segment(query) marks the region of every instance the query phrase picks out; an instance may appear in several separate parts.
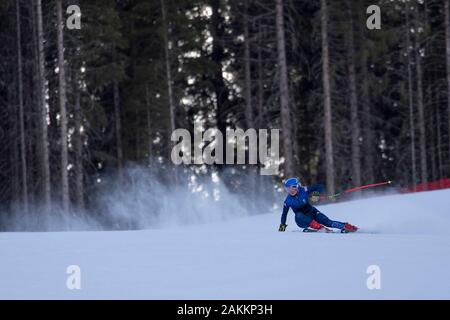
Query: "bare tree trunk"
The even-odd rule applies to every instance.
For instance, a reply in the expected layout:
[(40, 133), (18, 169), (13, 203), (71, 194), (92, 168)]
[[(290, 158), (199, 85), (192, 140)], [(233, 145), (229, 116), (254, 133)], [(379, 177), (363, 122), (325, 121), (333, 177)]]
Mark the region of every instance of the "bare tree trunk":
[[(246, 124), (245, 124), (247, 128), (254, 128), (255, 125), (252, 98), (252, 89), (251, 66), (251, 59), (250, 50), (251, 44), (249, 28), (248, 16), (249, 12), (248, 7), (248, 0), (244, 0), (244, 12), (243, 16), (244, 32), (244, 59), (245, 81), (245, 116)], [(257, 166), (251, 166), (250, 169), (251, 176), (250, 177), (250, 189), (252, 193), (257, 193), (257, 188), (256, 173), (252, 174), (257, 170)]]
[[(438, 124), (437, 123), (435, 117), (435, 113), (431, 111), (430, 116), (430, 123), (428, 127), (427, 125), (428, 131), (428, 136), (430, 137), (429, 148), (430, 153), (431, 169), (431, 179), (432, 181), (437, 180), (437, 169), (436, 162), (437, 158), (436, 153), (436, 147), (435, 130)], [(433, 110), (434, 112), (434, 107), (433, 94), (431, 86), (427, 86), (427, 94), (429, 98), (429, 109)]]
[(361, 175), (360, 152), (360, 130), (358, 110), (358, 101), (356, 83), (355, 58), (354, 47), (354, 38), (353, 13), (350, 1), (347, 1), (348, 12), (349, 16), (349, 29), (347, 33), (348, 57), (349, 84), (351, 117), (351, 130), (352, 142), (351, 147), (352, 153), (351, 157), (352, 161), (352, 175), (354, 184), (358, 186), (361, 185)]
[(116, 153), (117, 159), (118, 181), (119, 185), (121, 185), (123, 181), (123, 157), (122, 134), (121, 113), (120, 100), (120, 96), (118, 80), (114, 79), (113, 84), (114, 106), (115, 119), (116, 141)]
[[(417, 101), (418, 113), (419, 135), (420, 156), (421, 172), (421, 182), (425, 184), (428, 180), (427, 165), (426, 142), (425, 122), (424, 113), (423, 88), (423, 79), (422, 64), (419, 43), (418, 45), (418, 40), (416, 37), (414, 44), (415, 43), (416, 74), (417, 88)], [(416, 11), (416, 20), (418, 19), (418, 15)], [(426, 184), (425, 187), (426, 190)]]
[(150, 110), (151, 108), (150, 103), (150, 99), (148, 85), (146, 85), (146, 100), (147, 128), (148, 148), (148, 164), (150, 167), (150, 172), (152, 172), (152, 163), (153, 147), (152, 130), (152, 126)]
[[(449, 11), (450, 7), (449, 2), (450, 0), (445, 0), (445, 28), (446, 50), (446, 66), (447, 88), (447, 97), (448, 119), (448, 152), (449, 152), (448, 156), (448, 160), (449, 166), (450, 166), (450, 15)], [(450, 167), (449, 168), (449, 173), (450, 171)]]
[[(230, 92), (223, 74), (223, 63), (226, 58), (226, 54), (224, 46), (224, 40), (226, 37), (225, 23), (221, 12), (223, 11), (222, 5), (224, 1), (218, 0), (209, 0), (212, 9), (211, 24), (212, 46), (211, 59), (212, 75), (211, 80), (214, 90), (216, 109), (216, 128), (225, 136), (228, 126), (227, 119), (230, 113), (230, 102), (229, 98)], [(218, 174), (222, 172), (224, 168), (223, 163), (216, 166)], [(226, 144), (223, 142), (222, 150), (222, 154), (226, 156)], [(223, 180), (226, 186), (231, 182), (227, 177), (223, 176)]]
[(167, 87), (169, 104), (170, 116), (170, 128), (172, 132), (175, 130), (175, 109), (173, 95), (173, 91), (172, 78), (170, 58), (169, 49), (169, 43), (168, 26), (166, 10), (165, 5), (165, 0), (161, 0), (161, 4), (163, 23), (163, 29), (164, 47), (165, 61), (166, 73)]
[(289, 92), (285, 46), (284, 23), (283, 4), (283, 0), (276, 0), (276, 22), (277, 44), (278, 57), (277, 60), (279, 76), (279, 84), (281, 107), (281, 119), (283, 143), (283, 150), (285, 162), (284, 168), (285, 170), (285, 175), (288, 177), (294, 175), (293, 166), (292, 147), (293, 143), (292, 134), (292, 127), (290, 109)]
[(414, 122), (414, 111), (413, 98), (412, 77), (412, 73), (411, 66), (412, 62), (411, 55), (411, 51), (410, 28), (408, 6), (409, 5), (405, 4), (406, 8), (406, 27), (407, 33), (406, 37), (407, 45), (407, 51), (408, 61), (407, 59), (408, 67), (408, 90), (409, 112), (410, 131), (411, 147), (411, 153), (412, 175), (412, 181), (413, 191), (416, 191), (416, 180), (417, 176), (416, 169), (415, 131)]
[[(170, 128), (169, 137), (168, 141), (170, 141), (170, 137), (172, 133), (176, 129), (175, 118), (175, 108), (173, 92), (172, 76), (171, 67), (169, 48), (169, 40), (168, 25), (166, 9), (165, 4), (165, 0), (161, 0), (162, 21), (163, 25), (164, 52), (165, 56), (166, 75), (167, 87), (167, 91), (169, 104), (170, 118)], [(174, 181), (176, 185), (178, 181), (178, 171), (175, 166), (174, 173)], [(169, 148), (169, 153), (168, 158), (171, 159), (171, 148)]]
[(374, 180), (374, 169), (373, 146), (375, 142), (372, 127), (371, 105), (370, 102), (368, 86), (367, 58), (367, 49), (364, 49), (363, 55), (362, 70), (362, 77), (363, 85), (362, 83), (363, 120), (364, 148), (365, 166), (364, 170), (366, 179), (365, 180), (366, 183), (372, 183)]
[[(27, 171), (28, 177), (28, 198), (29, 208), (37, 203), (35, 198), (36, 197), (35, 192), (33, 187), (35, 186), (35, 182), (37, 179), (37, 175), (33, 167), (30, 166), (28, 172)], [(35, 128), (34, 124), (30, 123), (28, 129), (29, 134), (30, 134), (34, 137), (32, 138), (29, 136), (27, 140), (27, 154), (30, 155), (29, 158), (30, 159), (29, 164), (32, 164), (33, 155), (35, 154), (35, 150), (36, 142), (33, 138), (38, 136), (37, 128)]]
[(25, 130), (24, 115), (23, 92), (23, 85), (22, 62), (21, 30), (20, 13), (20, 0), (16, 0), (16, 15), (17, 37), (17, 46), (18, 86), (19, 114), (20, 145), (21, 180), (22, 202), (24, 214), (28, 213), (28, 187), (27, 168), (26, 151)]
[[(369, 90), (369, 77), (367, 65), (368, 63), (368, 49), (365, 43), (367, 35), (367, 29), (365, 25), (359, 27), (357, 32), (358, 40), (361, 44), (361, 58), (360, 62), (361, 74), (361, 93), (360, 108), (362, 111), (362, 117), (360, 126), (363, 139), (362, 150), (364, 162), (364, 177), (361, 178), (363, 183), (373, 183), (374, 179), (374, 151), (376, 143), (374, 137), (372, 125), (371, 102)], [(364, 0), (359, 0), (357, 20), (362, 21), (366, 20), (365, 10), (366, 6)]]
[(141, 142), (141, 137), (140, 132), (141, 134), (140, 125), (140, 110), (137, 108), (136, 107), (134, 111), (136, 124), (135, 134), (136, 132), (135, 139), (135, 150), (136, 150), (135, 155), (135, 159), (138, 163), (141, 159), (141, 146), (140, 148)]
[(76, 94), (74, 115), (75, 133), (74, 137), (75, 159), (75, 193), (77, 208), (78, 210), (83, 211), (85, 207), (84, 196), (84, 185), (83, 180), (84, 180), (83, 157), (83, 149), (82, 126), (81, 95), (80, 89), (77, 82), (75, 86)]
[(249, 34), (248, 13), (248, 0), (244, 0), (244, 13), (243, 17), (244, 21), (244, 53), (245, 75), (245, 104), (246, 102), (245, 112), (246, 124), (247, 128), (253, 128), (254, 126), (253, 120), (252, 101), (251, 69), (250, 50), (250, 46), (251, 46)]
[[(257, 83), (257, 117), (256, 123), (258, 130), (266, 126), (266, 122), (264, 102), (264, 69), (262, 52), (262, 48), (263, 42), (261, 28), (261, 23), (258, 23), (258, 32), (257, 55), (257, 78), (258, 76)], [(259, 174), (259, 182), (256, 189), (255, 189), (258, 194), (263, 194), (264, 190), (264, 176)]]
[[(29, 26), (32, 32), (32, 50), (33, 54), (32, 65), (32, 92), (30, 106), (30, 110), (37, 110), (34, 113), (30, 112), (28, 121), (30, 133), (27, 145), (30, 158), (30, 164), (35, 164), (32, 162), (37, 161), (37, 166), (35, 167), (41, 168), (41, 160), (39, 152), (41, 133), (40, 108), (40, 93), (41, 89), (39, 71), (39, 57), (38, 44), (37, 21), (37, 17), (35, 1), (31, 1), (31, 18), (29, 22)], [(40, 178), (40, 170), (35, 170), (33, 166), (29, 166), (29, 186), (29, 203), (35, 206), (38, 202), (39, 196), (36, 191), (36, 185)], [(36, 160), (36, 156), (39, 158)]]
[(327, 187), (327, 192), (331, 194), (335, 194), (334, 169), (333, 151), (332, 130), (331, 96), (331, 88), (330, 73), (329, 58), (328, 35), (327, 26), (328, 28), (328, 13), (326, 0), (321, 0), (321, 23), (322, 45), (322, 66), (323, 78), (324, 100), (324, 117), (325, 139), (326, 165)]
[[(436, 126), (437, 130), (436, 132), (437, 138), (437, 142), (438, 162), (438, 169), (439, 179), (441, 179), (444, 177), (443, 172), (442, 157), (443, 159), (442, 152), (441, 123), (441, 116), (439, 108), (440, 108), (439, 103), (436, 103), (435, 109), (436, 117)], [(439, 100), (437, 96), (435, 101), (439, 102)]]
[(262, 45), (261, 24), (259, 24), (258, 27), (258, 60), (257, 64), (258, 72), (258, 128), (262, 128), (265, 119), (264, 114), (264, 97), (263, 72), (262, 51), (261, 47)]
[(43, 30), (42, 7), (41, 0), (36, 0), (37, 29), (38, 35), (38, 48), (39, 62), (38, 69), (39, 75), (40, 93), (39, 97), (40, 105), (40, 146), (41, 168), (41, 177), (43, 184), (44, 207), (46, 211), (51, 211), (51, 190), (50, 173), (49, 150), (48, 127), (47, 119), (48, 113), (46, 99), (46, 87), (45, 64), (44, 46), (45, 42)]
[[(16, 208), (15, 206), (19, 200), (20, 188), (20, 183), (19, 179), (20, 175), (19, 168), (19, 151), (17, 147), (18, 141), (17, 137), (18, 133), (18, 127), (17, 129), (18, 119), (18, 115), (15, 103), (15, 99), (14, 88), (8, 85), (7, 90), (6, 98), (9, 117), (8, 136), (9, 134), (8, 142), (10, 166), (10, 171), (9, 176), (11, 183), (11, 196), (12, 194), (10, 205), (11, 209)], [(11, 80), (12, 84), (16, 82), (16, 74), (11, 74)], [(11, 69), (11, 73), (14, 71)]]
[(64, 24), (62, 16), (62, 0), (57, 0), (57, 25), (58, 23), (57, 33), (58, 66), (59, 90), (60, 124), (61, 146), (61, 181), (62, 203), (62, 207), (65, 213), (69, 213), (69, 207), (70, 203), (69, 194), (68, 165), (68, 144), (67, 137), (68, 139), (66, 100), (67, 102), (66, 93), (66, 80), (65, 75), (64, 52), (64, 36), (63, 32)]

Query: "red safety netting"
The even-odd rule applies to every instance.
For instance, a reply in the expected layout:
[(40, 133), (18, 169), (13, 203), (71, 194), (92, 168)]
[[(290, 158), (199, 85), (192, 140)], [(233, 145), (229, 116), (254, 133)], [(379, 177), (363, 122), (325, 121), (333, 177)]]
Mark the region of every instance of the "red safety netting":
[(427, 191), (443, 189), (448, 188), (450, 188), (450, 179), (448, 178), (444, 178), (446, 179), (442, 179), (426, 183), (418, 184), (417, 183), (416, 187), (414, 191), (414, 187), (411, 186), (406, 188), (402, 188), (400, 191), (404, 193), (415, 192)]

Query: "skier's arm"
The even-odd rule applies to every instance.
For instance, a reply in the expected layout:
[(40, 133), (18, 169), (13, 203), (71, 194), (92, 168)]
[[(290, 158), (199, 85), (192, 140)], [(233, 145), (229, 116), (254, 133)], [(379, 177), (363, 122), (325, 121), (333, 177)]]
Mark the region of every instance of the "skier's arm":
[(316, 184), (309, 186), (305, 187), (305, 191), (306, 190), (308, 195), (309, 201), (313, 203), (317, 203), (320, 199), (320, 192), (321, 194), (324, 190), (324, 188), (322, 184)]
[(309, 196), (312, 192), (316, 192), (323, 193), (324, 191), (324, 186), (321, 184), (315, 184), (305, 187), (305, 189)]
[(284, 231), (286, 226), (287, 215), (290, 207), (289, 206), (285, 201), (284, 204), (283, 209), (281, 217), (281, 222), (279, 231)]

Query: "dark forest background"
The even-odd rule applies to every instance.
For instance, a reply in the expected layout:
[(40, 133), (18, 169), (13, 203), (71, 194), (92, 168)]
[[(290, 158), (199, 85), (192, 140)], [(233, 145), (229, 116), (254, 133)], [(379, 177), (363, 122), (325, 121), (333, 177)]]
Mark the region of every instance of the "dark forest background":
[[(448, 0), (405, 1), (333, 0), (69, 0), (1, 0), (0, 5), (0, 211), (3, 217), (30, 211), (38, 205), (49, 211), (55, 205), (67, 214), (92, 211), (97, 194), (113, 184), (125, 189), (130, 184), (127, 166), (141, 166), (164, 186), (187, 184), (192, 175), (206, 177), (216, 174), (231, 193), (264, 192), (264, 188), (274, 188), (287, 176), (299, 176), (303, 183), (323, 182), (330, 194), (348, 187), (393, 179), (394, 186), (410, 186), (450, 176), (450, 24)], [(178, 127), (192, 131), (195, 121), (224, 132), (228, 128), (281, 129), (280, 149), (284, 160), (280, 177), (259, 177), (255, 166), (173, 166), (170, 157), (172, 145), (170, 134)], [(369, 30), (366, 25), (368, 7), (375, 4), (381, 8), (381, 29)], [(68, 5), (78, 5), (81, 10), (81, 29), (67, 29)]]

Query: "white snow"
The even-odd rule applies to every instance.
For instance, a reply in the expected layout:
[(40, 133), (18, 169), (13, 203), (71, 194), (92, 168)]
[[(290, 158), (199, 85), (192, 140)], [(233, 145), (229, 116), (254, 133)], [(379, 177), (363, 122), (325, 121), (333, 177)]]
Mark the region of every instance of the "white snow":
[[(293, 231), (298, 229), (290, 212), (287, 233), (277, 232), (281, 212), (276, 212), (193, 226), (138, 231), (106, 232), (0, 233), (0, 299), (7, 299), (120, 299), (348, 299), (450, 299), (450, 190), (402, 195), (391, 195), (318, 207), (331, 218), (350, 222), (375, 233), (337, 234), (307, 234)], [(69, 265), (78, 265), (81, 270), (81, 290), (69, 290), (66, 286)], [(367, 268), (371, 265), (378, 265), (381, 271), (381, 289), (367, 289)]]

